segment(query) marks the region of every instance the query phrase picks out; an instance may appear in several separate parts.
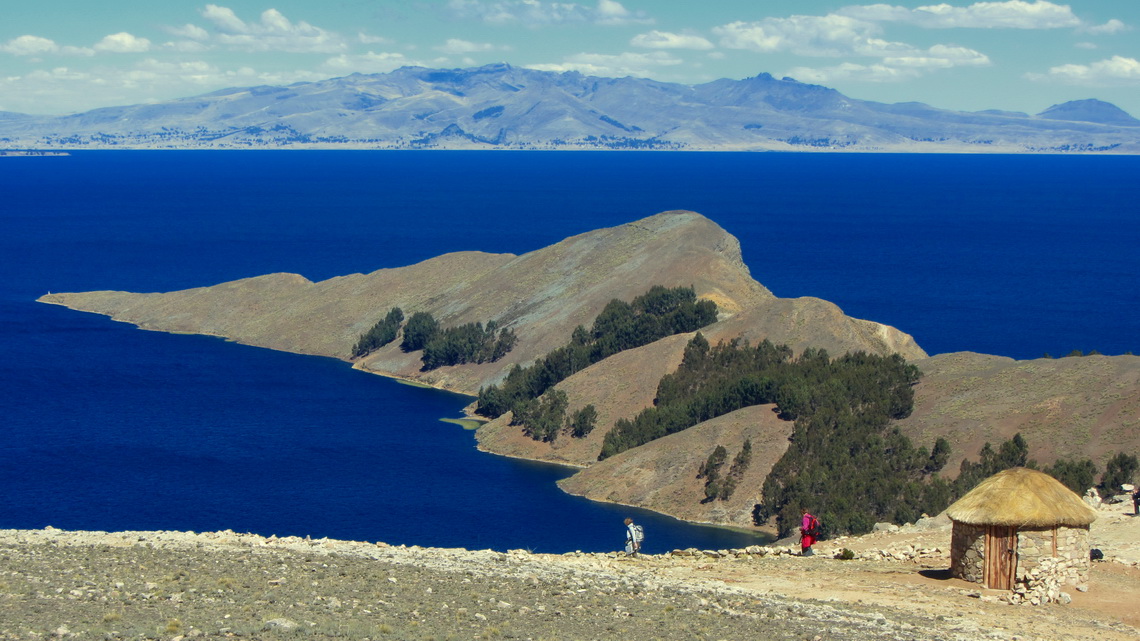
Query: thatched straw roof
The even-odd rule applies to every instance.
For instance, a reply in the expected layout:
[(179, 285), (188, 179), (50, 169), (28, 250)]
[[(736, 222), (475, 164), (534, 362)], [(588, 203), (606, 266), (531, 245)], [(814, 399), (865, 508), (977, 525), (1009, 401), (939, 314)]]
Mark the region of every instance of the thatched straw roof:
[(1025, 468), (1011, 468), (988, 478), (948, 508), (946, 513), (952, 520), (973, 525), (999, 525), (1025, 527), (1086, 526), (1096, 519), (1096, 513), (1073, 492), (1051, 476), (1038, 471)]

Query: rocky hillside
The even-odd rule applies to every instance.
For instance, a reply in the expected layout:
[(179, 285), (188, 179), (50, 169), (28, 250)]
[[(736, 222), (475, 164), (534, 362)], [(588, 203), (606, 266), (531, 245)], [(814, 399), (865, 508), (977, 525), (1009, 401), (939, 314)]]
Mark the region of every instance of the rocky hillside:
[[(1087, 593), (1067, 588), (1071, 603), (1034, 607), (1007, 604), (1008, 592), (990, 591), (947, 576), (949, 527), (938, 521), (818, 544), (816, 557), (801, 558), (780, 547), (710, 551), (688, 550), (630, 558), (617, 554), (532, 554), (528, 552), (394, 547), (379, 543), (268, 537), (230, 532), (68, 532), (52, 528), (30, 531), (0, 530), (0, 639), (353, 639), (516, 638), (558, 640), (601, 639), (770, 639), (1006, 641), (1126, 640), (1136, 638), (1140, 620), (1134, 605), (1140, 594), (1140, 519), (1128, 517), (1120, 505), (1103, 506), (1092, 528), (1093, 545), (1105, 552), (1105, 562), (1094, 564)], [(842, 548), (853, 550), (856, 558), (847, 562), (832, 558)]]
[[(519, 343), (500, 361), (421, 371), (420, 353), (404, 353), (393, 343), (354, 363), (360, 369), (470, 394), (501, 380), (513, 365), (525, 365), (566, 343), (576, 325), (588, 326), (610, 299), (631, 300), (655, 285), (692, 286), (699, 297), (717, 302), (720, 320), (701, 331), (711, 343), (739, 338), (788, 344), (797, 352), (811, 346), (836, 354), (859, 350), (880, 354), (899, 353), (926, 372), (916, 390), (916, 410), (899, 425), (920, 446), (930, 447), (938, 436), (947, 437), (953, 449), (947, 472), (954, 474), (963, 456), (975, 457), (983, 442), (1000, 443), (1020, 431), (1042, 464), (1060, 457), (1092, 457), (1100, 467), (1113, 452), (1140, 452), (1140, 356), (1105, 356), (1025, 361), (967, 353), (927, 356), (909, 335), (886, 325), (848, 317), (836, 305), (814, 298), (778, 299), (748, 273), (737, 240), (714, 223), (694, 212), (675, 210), (617, 227), (588, 232), (524, 255), (466, 252), (443, 255), (416, 265), (311, 282), (298, 275), (277, 274), (171, 293), (86, 292), (45, 295), (40, 301), (107, 315), (148, 329), (216, 335), (250, 345), (348, 360), (354, 341), (392, 308), (429, 312), (445, 326), (493, 320), (515, 332)], [(594, 499), (642, 506), (690, 520), (747, 525), (763, 479), (786, 447), (791, 424), (778, 420), (770, 407), (749, 407), (596, 464), (603, 437), (613, 423), (652, 406), (659, 380), (678, 366), (690, 334), (670, 337), (605, 359), (559, 383), (572, 412), (590, 403), (596, 406), (598, 427), (584, 439), (559, 438), (550, 443), (533, 441), (505, 415), (477, 430), (480, 448), (500, 454), (589, 467), (561, 484), (567, 491)], [(757, 453), (742, 485), (730, 500), (707, 503), (696, 470), (718, 444), (735, 453), (748, 438)]]
[(943, 435), (955, 446), (946, 469), (955, 473), (963, 456), (975, 459), (985, 441), (997, 445), (1020, 432), (1028, 442), (1031, 457), (1045, 464), (1058, 458), (1077, 459), (1091, 458), (1103, 472), (1104, 462), (1117, 452), (1140, 453), (1140, 356), (1093, 356), (1019, 361), (1004, 357), (965, 352), (939, 355), (916, 361), (925, 375), (916, 388), (914, 413), (898, 423), (903, 431), (921, 443)]

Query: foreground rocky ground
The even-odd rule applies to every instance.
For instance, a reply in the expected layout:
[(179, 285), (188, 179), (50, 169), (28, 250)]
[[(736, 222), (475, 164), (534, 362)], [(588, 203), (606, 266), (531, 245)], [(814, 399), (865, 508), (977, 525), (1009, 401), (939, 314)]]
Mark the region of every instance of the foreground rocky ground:
[[(1140, 632), (1140, 522), (1118, 506), (1106, 506), (1094, 527), (1094, 543), (1105, 551), (1107, 561), (1095, 564), (1088, 592), (1071, 591), (1072, 604), (1036, 606), (1009, 605), (996, 593), (947, 577), (949, 531), (936, 523), (819, 544), (819, 555), (805, 559), (776, 548), (628, 557), (614, 554), (539, 555), (527, 553), (396, 547), (369, 543), (265, 537), (237, 533), (0, 531), (0, 639), (217, 639), (744, 639), (1044, 639), (1135, 639)], [(858, 556), (845, 562), (830, 557), (844, 547)]]

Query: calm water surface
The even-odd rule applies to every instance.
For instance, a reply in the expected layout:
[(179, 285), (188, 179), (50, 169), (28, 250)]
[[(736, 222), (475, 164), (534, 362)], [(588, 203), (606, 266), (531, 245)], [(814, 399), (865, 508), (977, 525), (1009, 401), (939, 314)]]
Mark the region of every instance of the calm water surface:
[(433, 545), (552, 551), (618, 549), (626, 513), (647, 523), (650, 549), (742, 545), (742, 535), (567, 496), (553, 486), (568, 470), (478, 453), (471, 433), (438, 418), (458, 415), (469, 398), (406, 386), (353, 371), (341, 362), (244, 347), (210, 338), (147, 333), (100, 317), (33, 303), (44, 292), (93, 290), (168, 291), (279, 271), (299, 273), (313, 280), (410, 264), (457, 249), (524, 254), (572, 235), (673, 209), (698, 210), (738, 237), (754, 277), (780, 296), (817, 296), (837, 303), (850, 315), (891, 324), (911, 333), (929, 353), (968, 350), (1026, 358), (1078, 349), (1117, 353), (1140, 348), (1138, 158), (643, 153), (289, 152), (85, 152), (66, 158), (0, 158), (0, 385), (0, 484), (0, 528), (235, 530)]

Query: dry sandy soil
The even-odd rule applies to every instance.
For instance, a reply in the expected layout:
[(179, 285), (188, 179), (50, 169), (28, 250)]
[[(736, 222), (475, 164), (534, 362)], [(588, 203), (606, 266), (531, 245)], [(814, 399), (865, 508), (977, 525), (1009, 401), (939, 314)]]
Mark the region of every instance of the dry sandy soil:
[[(536, 555), (521, 551), (500, 552), (393, 547), (377, 543), (266, 537), (232, 533), (0, 531), (0, 639), (463, 639), (802, 639), (807, 641), (905, 639), (971, 640), (1111, 641), (1140, 638), (1140, 522), (1121, 505), (1104, 506), (1092, 529), (1094, 546), (1104, 550), (1106, 561), (1094, 563), (1088, 592), (1070, 590), (1071, 604), (1009, 605), (997, 593), (947, 577), (949, 529), (906, 526), (899, 531), (821, 542), (816, 557), (804, 558), (769, 548), (762, 554), (709, 551), (634, 557), (617, 554)], [(857, 553), (856, 560), (840, 561), (831, 555), (844, 547)]]

